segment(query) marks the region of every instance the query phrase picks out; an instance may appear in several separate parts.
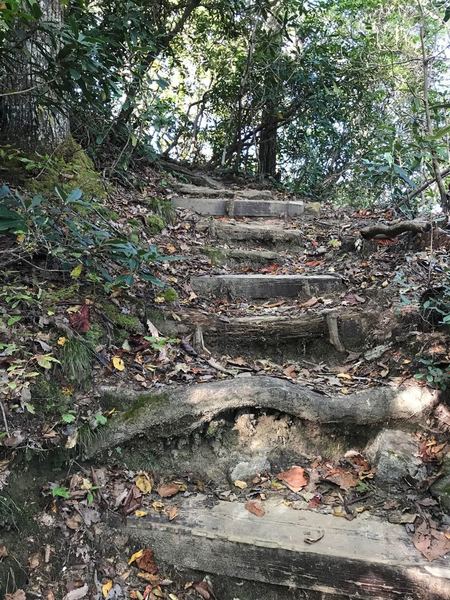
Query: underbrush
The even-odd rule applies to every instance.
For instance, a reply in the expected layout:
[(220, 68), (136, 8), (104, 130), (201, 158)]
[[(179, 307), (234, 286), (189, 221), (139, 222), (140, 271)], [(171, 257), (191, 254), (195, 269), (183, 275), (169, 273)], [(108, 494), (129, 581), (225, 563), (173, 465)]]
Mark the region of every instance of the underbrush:
[[(119, 348), (128, 336), (144, 331), (140, 320), (125, 306), (138, 306), (138, 297), (151, 297), (155, 286), (163, 296), (173, 300), (174, 292), (159, 276), (160, 264), (178, 257), (161, 255), (150, 237), (166, 225), (164, 218), (169, 216), (165, 202), (160, 200), (152, 216), (158, 227), (148, 227), (145, 235), (126, 218), (121, 218), (104, 200), (86, 199), (82, 190), (56, 187), (53, 194), (44, 195), (2, 186), (0, 190), (0, 267), (4, 273), (0, 287), (0, 437), (11, 440), (16, 414), (24, 413), (31, 418), (52, 419), (57, 423), (69, 426), (77, 417), (77, 409), (74, 405), (75, 394), (89, 389), (96, 361), (110, 368), (108, 348)], [(51, 427), (47, 434), (50, 440), (53, 434)]]

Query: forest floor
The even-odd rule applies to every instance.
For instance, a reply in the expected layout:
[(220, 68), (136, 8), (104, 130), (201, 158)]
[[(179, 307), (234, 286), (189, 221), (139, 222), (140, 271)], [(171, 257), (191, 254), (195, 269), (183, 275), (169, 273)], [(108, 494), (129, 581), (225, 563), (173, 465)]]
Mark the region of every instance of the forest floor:
[[(298, 385), (324, 397), (350, 397), (365, 390), (406, 386), (441, 387), (450, 361), (450, 338), (426, 307), (430, 291), (444, 285), (448, 262), (449, 239), (438, 231), (365, 240), (359, 235), (364, 226), (395, 221), (393, 211), (310, 206), (299, 218), (259, 218), (268, 231), (288, 231), (291, 241), (245, 239), (233, 241), (226, 232), (256, 221), (249, 217), (219, 216), (212, 220), (184, 209), (161, 211), (167, 223), (155, 234), (149, 208), (152, 201), (197, 193), (168, 175), (163, 189), (160, 174), (148, 169), (142, 190), (111, 189), (105, 204), (115, 230), (156, 246), (166, 259), (154, 265), (152, 273), (167, 285), (163, 289), (142, 283), (108, 292), (71, 272), (54, 271), (40, 258), (5, 272), (0, 292), (2, 316), (1, 378), (10, 388), (1, 398), (0, 513), (0, 559), (9, 600), (32, 598), (77, 600), (83, 598), (214, 598), (214, 583), (159, 566), (157, 554), (123, 535), (109, 536), (112, 517), (146, 519), (154, 515), (176, 524), (184, 500), (199, 494), (215, 501), (243, 503), (250, 513), (264, 520), (265, 502), (274, 497), (294, 510), (311, 510), (352, 520), (366, 513), (406, 529), (419, 555), (439, 562), (450, 550), (450, 521), (442, 498), (432, 486), (450, 475), (448, 453), (450, 414), (444, 399), (404, 426), (387, 427), (378, 421), (370, 436), (365, 423), (336, 432), (333, 423), (310, 423), (305, 434), (304, 421), (273, 406), (226, 409), (183, 433), (152, 430), (150, 438), (130, 436), (129, 443), (104, 446), (87, 461), (92, 437), (108, 438), (122, 406), (105, 399), (106, 388), (121, 396), (157, 393), (193, 384), (221, 383), (267, 377)], [(235, 275), (331, 277), (340, 283), (337, 288), (262, 298), (243, 297), (224, 286), (215, 294), (204, 294), (192, 278)], [(410, 457), (384, 462), (373, 445), (382, 434), (384, 441)], [(250, 185), (214, 180), (215, 186), (248, 198)], [(296, 200), (280, 191), (272, 191), (271, 200)], [(251, 449), (267, 446), (266, 454)]]

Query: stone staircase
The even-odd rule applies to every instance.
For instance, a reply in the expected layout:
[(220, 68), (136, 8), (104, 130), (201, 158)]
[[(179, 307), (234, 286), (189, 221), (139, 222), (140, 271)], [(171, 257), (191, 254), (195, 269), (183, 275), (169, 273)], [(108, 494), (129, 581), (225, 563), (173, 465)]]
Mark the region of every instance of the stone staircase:
[[(437, 600), (450, 599), (450, 566), (446, 558), (429, 563), (415, 550), (402, 525), (388, 523), (368, 514), (349, 521), (309, 510), (293, 510), (279, 501), (264, 503), (266, 514), (260, 519), (239, 504), (200, 496), (183, 498), (179, 506), (180, 517), (172, 522), (155, 513), (144, 520), (131, 517), (118, 527), (141, 546), (151, 546), (160, 560), (188, 573), (208, 573), (223, 600), (245, 600), (294, 599), (325, 600), (368, 599)], [(242, 190), (218, 189), (181, 185), (172, 201), (177, 210), (197, 213), (196, 231), (207, 243), (192, 251), (210, 258), (211, 273), (194, 275), (189, 282), (194, 294), (206, 303), (226, 299), (229, 305), (222, 315), (195, 308), (183, 309), (174, 321), (169, 314), (157, 326), (163, 334), (191, 335), (211, 351), (248, 355), (256, 352), (261, 357), (277, 355), (340, 360), (349, 352), (364, 351), (378, 343), (372, 334), (380, 316), (376, 308), (328, 307), (326, 301), (346, 292), (346, 277), (332, 272), (316, 274), (263, 274), (246, 271), (249, 265), (280, 263), (302, 252), (303, 225), (318, 209), (300, 201), (285, 201), (266, 190)], [(423, 420), (436, 403), (433, 399), (423, 401), (422, 391), (366, 395), (330, 398), (308, 395), (308, 408), (300, 414), (296, 408), (298, 384), (266, 380), (251, 375), (222, 386), (218, 383), (172, 388), (156, 399), (137, 398), (140, 412), (112, 429), (109, 440), (100, 443), (103, 450), (146, 431), (157, 438), (170, 420), (174, 425), (169, 435), (195, 428), (216, 414), (242, 406), (270, 407), (320, 423), (338, 423), (346, 429), (354, 422), (367, 429), (375, 426), (373, 437), (391, 422), (398, 427), (403, 415), (409, 415), (409, 424)], [(316, 298), (326, 299), (319, 310), (310, 313), (301, 307)], [(253, 306), (251, 312), (238, 313), (237, 307)], [(342, 412), (348, 401), (349, 410)]]

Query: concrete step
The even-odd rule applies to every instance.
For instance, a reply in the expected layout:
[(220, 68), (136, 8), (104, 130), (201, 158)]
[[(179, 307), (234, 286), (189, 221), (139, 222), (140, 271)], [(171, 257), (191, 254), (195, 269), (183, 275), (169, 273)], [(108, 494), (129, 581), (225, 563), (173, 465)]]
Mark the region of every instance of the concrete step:
[(248, 244), (257, 244), (269, 246), (284, 246), (299, 247), (302, 242), (303, 237), (301, 231), (297, 229), (289, 229), (281, 227), (277, 227), (272, 223), (242, 223), (221, 221), (217, 221), (210, 219), (205, 219), (196, 224), (196, 231), (201, 233), (208, 232), (211, 237), (228, 243), (241, 242)]
[(202, 246), (194, 250), (197, 252), (206, 256), (210, 259), (212, 265), (219, 266), (234, 264), (239, 264), (240, 266), (251, 265), (265, 265), (274, 263), (281, 264), (284, 262), (286, 257), (281, 254), (267, 250), (250, 250), (235, 248), (230, 248), (206, 246)]
[[(339, 597), (376, 600), (450, 600), (450, 563), (445, 558), (428, 563), (414, 547), (404, 527), (386, 522), (364, 512), (352, 521), (308, 510), (295, 510), (285, 505), (280, 497), (273, 497), (263, 503), (265, 514), (260, 518), (246, 510), (243, 503), (216, 501), (211, 497), (198, 495), (176, 500), (178, 517), (169, 522), (165, 514), (152, 512), (145, 518), (128, 518), (125, 525), (118, 524), (119, 530), (133, 538), (139, 547), (150, 547), (154, 550), (157, 561), (184, 569), (278, 586), (282, 594), (289, 588), (293, 598), (311, 597), (294, 595), (297, 590), (301, 593), (309, 590)], [(228, 595), (221, 600), (232, 600)]]
[(195, 293), (200, 296), (209, 296), (254, 299), (287, 298), (307, 299), (315, 295), (329, 294), (333, 292), (339, 292), (344, 289), (344, 285), (340, 277), (329, 275), (275, 275), (244, 274), (240, 275), (224, 275), (200, 276), (191, 278), (191, 285)]
[(230, 199), (222, 197), (222, 198), (179, 196), (172, 199), (172, 203), (175, 208), (187, 209), (202, 215), (217, 216), (227, 216), (232, 217), (237, 216), (260, 217), (297, 217), (302, 215), (304, 211), (304, 203), (299, 201), (295, 202), (236, 198)]

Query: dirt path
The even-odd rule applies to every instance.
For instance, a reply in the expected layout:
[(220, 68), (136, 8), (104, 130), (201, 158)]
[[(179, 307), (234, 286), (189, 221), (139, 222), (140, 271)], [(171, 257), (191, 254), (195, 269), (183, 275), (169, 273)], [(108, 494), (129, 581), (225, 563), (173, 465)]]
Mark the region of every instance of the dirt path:
[[(448, 492), (449, 471), (438, 471), (448, 460), (448, 411), (438, 393), (423, 386), (410, 371), (421, 315), (410, 300), (423, 273), (405, 257), (415, 255), (404, 238), (396, 246), (367, 243), (361, 250), (356, 229), (371, 218), (318, 213), (318, 207), (265, 190), (180, 185), (171, 200), (181, 218), (157, 239), (168, 255), (183, 254), (183, 262), (167, 262), (164, 273), (178, 294), (174, 303), (159, 295), (145, 309), (146, 336), (129, 337), (115, 356), (125, 363), (112, 384), (98, 377), (97, 400), (108, 421), (105, 427), (77, 432), (78, 455), (68, 474), (60, 464), (59, 476), (35, 459), (30, 468), (37, 490), (44, 486), (44, 511), (34, 512), (26, 533), (28, 564), (15, 571), (11, 565), (14, 528), (5, 540), (5, 555), (0, 561), (9, 591), (24, 584), (30, 597), (63, 598), (210, 598), (252, 600), (271, 598), (384, 598), (450, 599)], [(12, 498), (16, 503), (24, 492), (18, 477)]]

